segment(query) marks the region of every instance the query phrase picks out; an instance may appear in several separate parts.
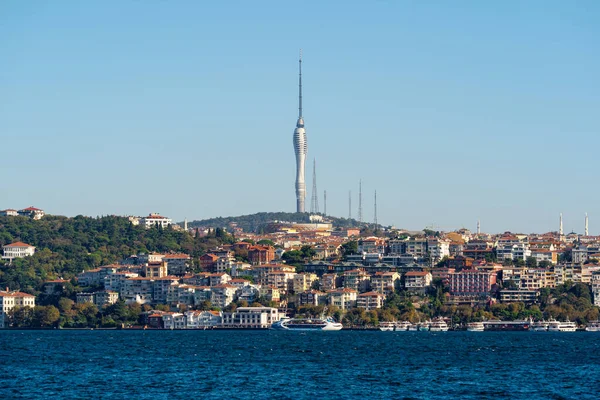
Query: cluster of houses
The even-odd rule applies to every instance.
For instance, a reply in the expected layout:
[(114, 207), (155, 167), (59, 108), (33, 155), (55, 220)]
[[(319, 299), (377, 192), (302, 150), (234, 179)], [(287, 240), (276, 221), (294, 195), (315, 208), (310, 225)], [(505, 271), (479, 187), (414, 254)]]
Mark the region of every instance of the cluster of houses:
[(12, 209), (0, 210), (0, 216), (22, 216), (31, 218), (35, 220), (38, 220), (44, 217), (45, 213), (44, 210), (31, 206), (26, 208), (17, 210), (16, 209)]
[[(600, 237), (552, 232), (538, 235), (472, 233), (464, 229), (449, 233), (397, 232), (396, 238), (380, 237), (359, 237), (358, 229), (332, 229), (328, 223), (311, 230), (311, 224), (274, 224), (274, 230), (266, 234), (244, 233), (236, 227), (232, 227), (243, 241), (213, 249), (199, 258), (195, 264), (202, 272), (192, 273), (190, 256), (186, 254), (143, 254), (131, 256), (119, 263), (81, 272), (78, 276), (79, 286), (86, 288), (86, 292), (77, 294), (77, 303), (93, 303), (100, 307), (120, 300), (152, 305), (163, 304), (185, 311), (172, 313), (154, 311), (146, 316), (148, 325), (166, 328), (250, 325), (260, 327), (272, 320), (274, 310), (290, 307), (329, 305), (345, 310), (356, 307), (371, 310), (382, 307), (386, 298), (400, 289), (416, 295), (425, 293), (432, 284), (443, 285), (447, 288), (446, 302), (450, 304), (472, 304), (483, 301), (522, 302), (530, 303), (538, 301), (541, 288), (552, 288), (565, 282), (584, 283), (591, 286), (595, 304), (600, 306)], [(313, 251), (312, 257), (305, 259), (300, 273), (294, 266), (285, 264), (285, 253), (309, 245)], [(4, 258), (10, 260), (34, 254), (35, 246), (18, 242), (3, 246)], [(155, 213), (136, 220), (145, 226), (170, 226), (171, 220)], [(263, 307), (238, 307), (234, 312), (202, 311), (210, 308), (224, 310), (234, 302), (270, 304), (279, 308)], [(66, 282), (60, 279), (46, 282), (45, 293), (56, 293)], [(348, 252), (347, 242), (356, 241), (354, 251)], [(202, 230), (194, 229), (194, 234), (201, 234)]]

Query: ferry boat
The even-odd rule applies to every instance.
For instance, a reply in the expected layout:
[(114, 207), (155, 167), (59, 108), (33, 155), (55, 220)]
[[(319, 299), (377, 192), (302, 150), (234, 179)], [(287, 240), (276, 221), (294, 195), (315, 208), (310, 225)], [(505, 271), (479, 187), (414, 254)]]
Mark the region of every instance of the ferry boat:
[(467, 331), (474, 332), (483, 332), (485, 329), (483, 322), (471, 322), (467, 324)]
[(338, 331), (344, 328), (342, 324), (334, 321), (330, 316), (325, 319), (321, 318), (306, 319), (304, 318), (285, 318), (273, 323), (271, 329), (284, 330), (313, 331), (317, 330), (326, 331)]
[(440, 318), (432, 321), (429, 326), (429, 331), (434, 332), (444, 332), (448, 331), (449, 328), (447, 324), (444, 320)]
[(410, 323), (409, 322), (401, 321), (393, 321), (391, 322), (380, 322), (379, 327), (380, 331), (407, 331), (409, 328)]
[(560, 321), (552, 320), (549, 322), (548, 331), (555, 332), (575, 332), (577, 328), (576, 322), (572, 322), (567, 319), (568, 320), (564, 322)]
[(531, 324), (529, 320), (506, 321), (492, 320), (483, 322), (485, 332), (486, 331), (525, 331), (529, 330)]
[(590, 321), (587, 326), (585, 330), (589, 332), (600, 332), (600, 321)]
[(544, 320), (540, 321), (536, 321), (531, 324), (531, 326), (530, 330), (538, 332), (539, 331), (548, 331), (549, 323), (549, 322), (548, 322)]

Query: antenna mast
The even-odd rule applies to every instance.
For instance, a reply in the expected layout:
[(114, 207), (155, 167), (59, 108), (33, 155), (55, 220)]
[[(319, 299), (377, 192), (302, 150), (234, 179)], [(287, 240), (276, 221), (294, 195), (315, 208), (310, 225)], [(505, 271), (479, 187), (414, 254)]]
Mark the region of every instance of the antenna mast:
[(359, 223), (362, 223), (362, 180), (359, 180), (359, 197), (358, 202), (359, 200), (358, 207), (358, 219)]
[(375, 189), (374, 200), (374, 219), (375, 229), (377, 230), (378, 221), (377, 220), (377, 192)]
[(313, 159), (313, 184), (312, 188), (311, 207), (311, 214), (318, 214), (319, 212), (318, 197), (317, 191), (316, 174), (316, 159)]
[(299, 118), (302, 118), (302, 49), (300, 49), (299, 62)]

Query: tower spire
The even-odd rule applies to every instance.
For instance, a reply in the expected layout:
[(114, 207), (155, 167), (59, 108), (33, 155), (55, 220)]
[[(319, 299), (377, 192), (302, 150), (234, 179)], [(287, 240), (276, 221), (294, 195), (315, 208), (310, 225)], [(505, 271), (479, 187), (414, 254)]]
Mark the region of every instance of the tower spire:
[(480, 221), (478, 218), (477, 225), (477, 234), (480, 235), (481, 233)]
[(302, 49), (300, 49), (299, 60), (299, 119), (303, 119), (302, 112)]
[(588, 218), (588, 214), (586, 212), (585, 215), (585, 232), (584, 230), (585, 236), (588, 236), (589, 234), (589, 227), (588, 222), (589, 222)]

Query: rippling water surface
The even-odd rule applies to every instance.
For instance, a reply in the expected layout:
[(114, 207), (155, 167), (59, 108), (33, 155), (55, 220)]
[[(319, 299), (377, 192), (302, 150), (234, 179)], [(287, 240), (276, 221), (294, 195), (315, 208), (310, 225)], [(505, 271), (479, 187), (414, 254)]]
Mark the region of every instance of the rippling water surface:
[(417, 332), (374, 332), (188, 331), (0, 331), (0, 399), (70, 398), (75, 399), (105, 398), (158, 399), (184, 398), (323, 399), (343, 398), (470, 399), (532, 398), (547, 399), (600, 399), (600, 333), (545, 333), (453, 332), (439, 333)]

